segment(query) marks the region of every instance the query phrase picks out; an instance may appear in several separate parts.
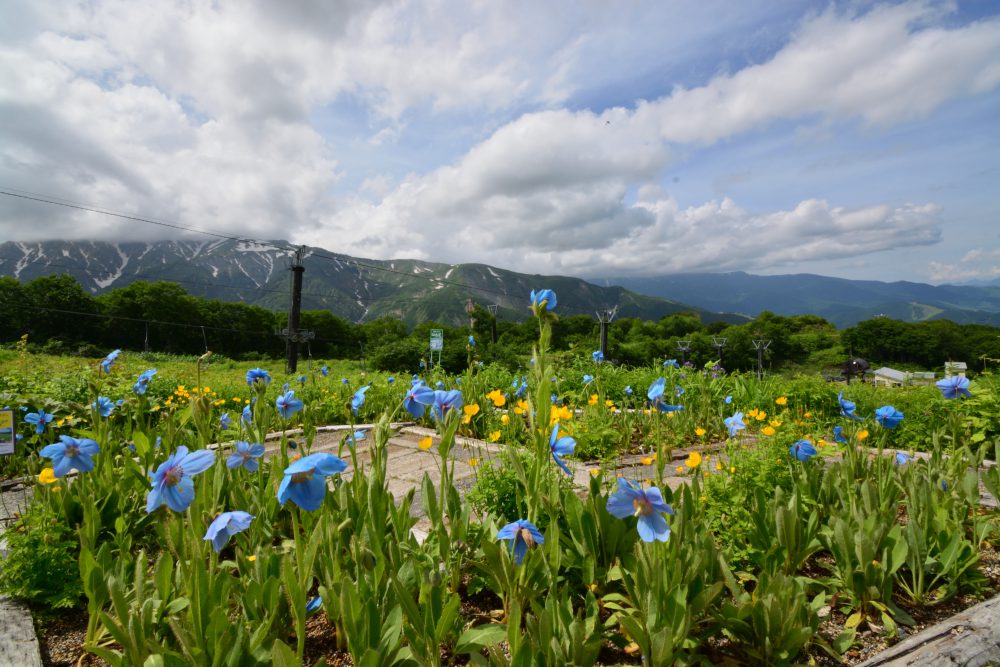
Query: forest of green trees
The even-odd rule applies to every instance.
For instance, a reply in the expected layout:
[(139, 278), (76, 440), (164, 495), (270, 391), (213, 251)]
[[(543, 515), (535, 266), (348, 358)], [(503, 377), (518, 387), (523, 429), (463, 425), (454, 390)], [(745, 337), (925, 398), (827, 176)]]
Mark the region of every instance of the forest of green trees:
[[(188, 294), (182, 286), (167, 282), (138, 282), (92, 297), (69, 275), (41, 277), (24, 284), (10, 277), (0, 278), (0, 343), (10, 344), (26, 334), (32, 349), (59, 354), (103, 355), (108, 347), (182, 354), (202, 354), (206, 349), (235, 359), (283, 356), (285, 343), (275, 332), (286, 325), (287, 314), (245, 304), (205, 299)], [(1000, 359), (1000, 328), (983, 325), (960, 325), (944, 320), (909, 323), (878, 317), (841, 331), (819, 316), (805, 315), (784, 317), (765, 311), (749, 323), (733, 325), (718, 322), (705, 325), (695, 314), (673, 314), (654, 322), (628, 318), (613, 320), (608, 331), (608, 360), (622, 364), (643, 365), (669, 358), (686, 359), (700, 365), (720, 359), (716, 342), (726, 338), (720, 360), (728, 370), (747, 370), (756, 366), (755, 338), (770, 341), (765, 363), (771, 369), (800, 368), (819, 371), (840, 366), (850, 356), (863, 357), (874, 365), (935, 369), (948, 360), (966, 361), (973, 370)], [(467, 364), (466, 342), (470, 332), (477, 340), (476, 354), (481, 360), (516, 367), (523, 365), (537, 336), (537, 324), (531, 317), (519, 322), (495, 320), (485, 308), (475, 307), (473, 327), (452, 327), (427, 321), (409, 330), (401, 321), (387, 317), (356, 325), (327, 311), (304, 311), (300, 325), (316, 334), (302, 353), (318, 358), (365, 359), (370, 366), (387, 370), (414, 368), (426, 354), (430, 328), (445, 329), (445, 346), (441, 364), (453, 372)], [(588, 354), (599, 347), (599, 323), (590, 316), (563, 316), (553, 329), (553, 349)], [(690, 352), (679, 352), (678, 341), (689, 341)]]

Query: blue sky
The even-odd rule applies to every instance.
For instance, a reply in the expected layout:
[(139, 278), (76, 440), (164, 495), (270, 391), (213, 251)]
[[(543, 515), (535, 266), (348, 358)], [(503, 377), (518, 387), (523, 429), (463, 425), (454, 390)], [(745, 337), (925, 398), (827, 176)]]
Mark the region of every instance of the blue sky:
[[(1000, 279), (1000, 7), (992, 2), (729, 2), (435, 2), (151, 0), (145, 3), (99, 0), (68, 5), (55, 1), (7, 3), (0, 33), (0, 185), (243, 236), (287, 240), (363, 257), (487, 263), (519, 271), (603, 278), (694, 271), (806, 272), (865, 279), (952, 282)], [(9, 240), (162, 238), (164, 230), (0, 197), (0, 225)]]

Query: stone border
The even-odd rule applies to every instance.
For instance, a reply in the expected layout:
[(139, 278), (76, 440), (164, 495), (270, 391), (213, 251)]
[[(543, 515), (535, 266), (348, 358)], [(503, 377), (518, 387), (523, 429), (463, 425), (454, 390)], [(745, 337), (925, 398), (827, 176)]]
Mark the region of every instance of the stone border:
[(983, 667), (1000, 664), (1000, 595), (963, 611), (914, 635), (861, 663), (855, 667), (903, 667), (917, 665), (949, 667)]

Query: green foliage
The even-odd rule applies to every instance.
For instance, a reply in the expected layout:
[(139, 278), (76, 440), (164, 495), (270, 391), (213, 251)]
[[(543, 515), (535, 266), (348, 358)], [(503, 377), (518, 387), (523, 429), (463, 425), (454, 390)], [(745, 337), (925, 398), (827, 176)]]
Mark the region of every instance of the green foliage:
[(85, 592), (75, 565), (78, 556), (79, 544), (75, 534), (63, 521), (61, 517), (42, 504), (35, 504), (11, 527), (4, 534), (9, 552), (0, 569), (0, 591), (6, 594), (23, 598), (38, 604), (42, 607), (59, 608), (76, 606)]
[(531, 457), (518, 447), (505, 447), (496, 459), (482, 461), (476, 469), (476, 481), (466, 494), (466, 498), (474, 510), (481, 515), (491, 515), (504, 523), (508, 523), (526, 515), (526, 505), (523, 499), (522, 488), (511, 459), (516, 456), (522, 465), (526, 465)]

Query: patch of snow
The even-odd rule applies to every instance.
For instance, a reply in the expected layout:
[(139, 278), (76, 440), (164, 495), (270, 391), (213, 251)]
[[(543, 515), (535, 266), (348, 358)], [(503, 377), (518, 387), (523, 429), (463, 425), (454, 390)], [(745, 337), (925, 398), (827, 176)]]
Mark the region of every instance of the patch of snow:
[(444, 277), (444, 279), (448, 279), (454, 270), (454, 267), (451, 267), (446, 273)]
[(122, 276), (124, 270), (129, 262), (129, 258), (127, 254), (122, 251), (119, 245), (116, 243), (111, 245), (116, 251), (122, 263), (110, 277), (102, 279), (94, 278), (94, 282), (100, 289), (104, 289), (115, 282), (119, 278)]
[(62, 251), (62, 256), (67, 258), (71, 256), (70, 255), (69, 251), (64, 248)]
[(215, 278), (218, 276), (219, 270), (216, 266), (209, 264), (209, 268), (211, 268), (212, 272), (212, 277)]
[(499, 279), (503, 278), (493, 270), (492, 267), (486, 266), (488, 267), (486, 267), (489, 273), (494, 277), (498, 279)]
[(255, 243), (241, 241), (237, 243), (236, 251), (241, 252), (268, 252), (271, 248)]
[(438, 290), (443, 288), (446, 286), (442, 283), (438, 283), (434, 288), (436, 290)]

